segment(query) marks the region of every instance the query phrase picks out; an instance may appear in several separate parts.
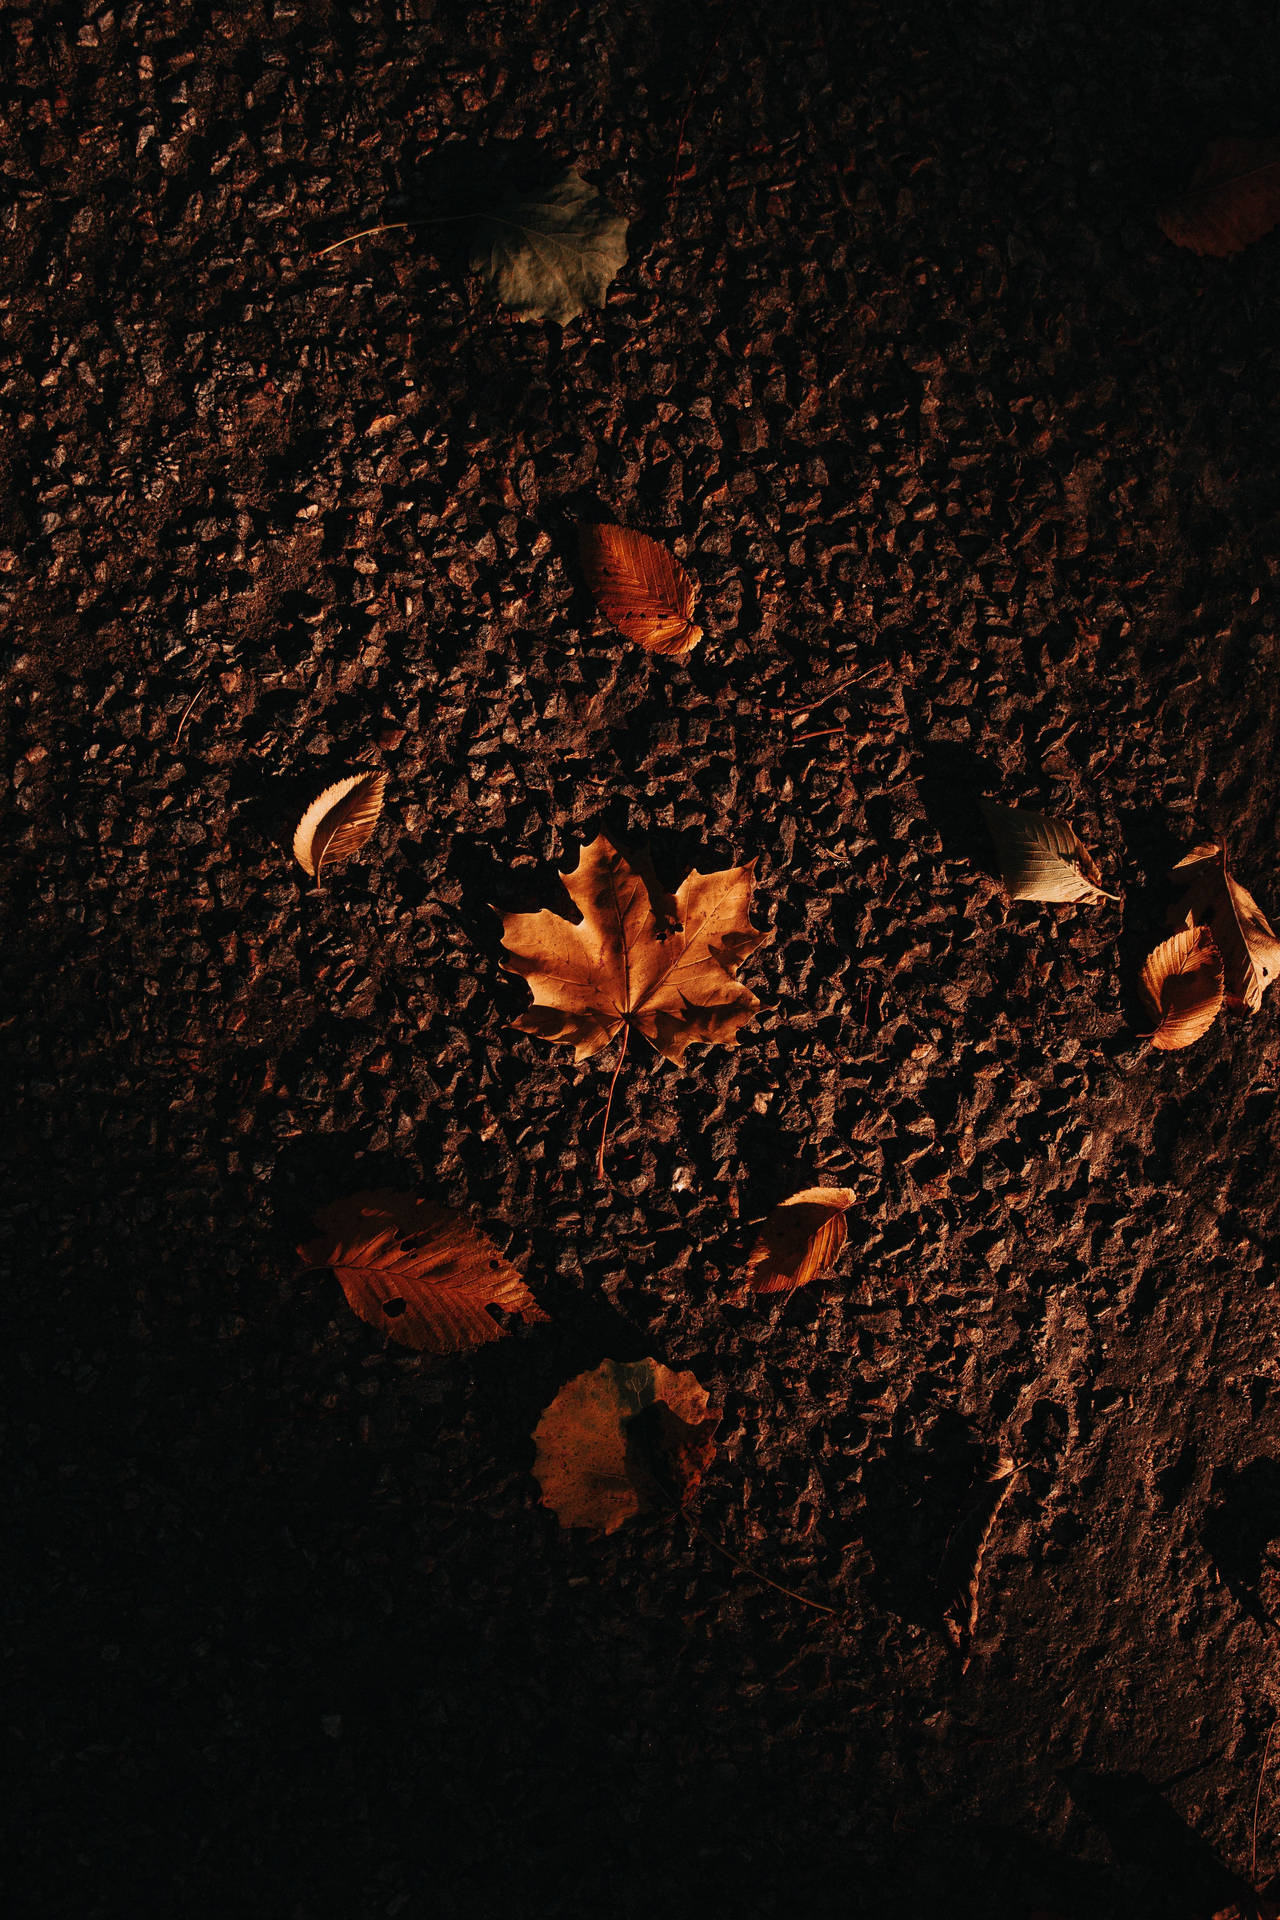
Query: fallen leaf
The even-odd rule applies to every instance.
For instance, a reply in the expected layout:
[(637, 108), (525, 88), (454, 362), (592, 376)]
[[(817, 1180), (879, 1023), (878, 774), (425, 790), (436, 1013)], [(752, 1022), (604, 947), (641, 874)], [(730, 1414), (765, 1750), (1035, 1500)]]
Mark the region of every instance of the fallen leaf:
[(355, 1313), (403, 1345), (439, 1354), (457, 1352), (503, 1337), (504, 1330), (487, 1310), (493, 1305), (531, 1321), (547, 1320), (517, 1272), (481, 1230), (461, 1214), (427, 1200), (389, 1190), (359, 1193), (324, 1206), (315, 1215), (319, 1236), (298, 1250), (308, 1266), (333, 1268)]
[(1174, 873), (1185, 875), (1187, 891), (1170, 916), (1178, 927), (1207, 926), (1222, 958), (1226, 1005), (1236, 1011), (1257, 1012), (1264, 992), (1280, 971), (1280, 943), (1252, 895), (1228, 871), (1225, 843), (1211, 842), (1196, 848), (1175, 865)]
[(587, 305), (603, 306), (608, 286), (627, 261), (626, 220), (572, 168), (564, 168), (546, 187), (532, 184), (511, 194), (495, 212), (479, 215), (470, 264), (497, 298), (521, 318), (549, 320), (564, 324), (583, 312)]
[(1206, 1033), (1222, 1008), (1224, 997), (1223, 961), (1207, 925), (1180, 931), (1157, 947), (1148, 957), (1140, 982), (1140, 996), (1156, 1026), (1149, 1040), (1159, 1050), (1176, 1050), (1190, 1045)]
[(787, 1292), (815, 1280), (833, 1264), (848, 1237), (844, 1214), (857, 1196), (844, 1186), (803, 1189), (773, 1207), (747, 1259), (745, 1289), (759, 1293)]
[(1186, 191), (1159, 208), (1157, 223), (1170, 240), (1201, 255), (1223, 257), (1239, 251), (1270, 232), (1280, 221), (1280, 138), (1255, 139), (1221, 138), (1210, 142)]
[(701, 1478), (715, 1451), (714, 1433), (721, 1416), (691, 1372), (676, 1372), (650, 1358), (630, 1363), (607, 1361), (568, 1382), (544, 1411), (533, 1434), (537, 1449), (533, 1471), (541, 1486), (543, 1503), (554, 1511), (563, 1527), (584, 1527), (607, 1535), (637, 1514), (658, 1507), (678, 1507)]
[(358, 852), (368, 842), (381, 812), (387, 777), (383, 771), (349, 776), (331, 785), (308, 807), (298, 825), (293, 840), (293, 855), (307, 874), (318, 879), (322, 865), (334, 865)]
[(580, 555), (587, 582), (601, 610), (625, 637), (655, 653), (682, 657), (702, 638), (702, 629), (690, 621), (697, 591), (684, 569), (662, 544), (643, 534), (617, 525), (584, 523), (579, 530)]
[(602, 836), (582, 848), (576, 868), (561, 878), (582, 917), (577, 925), (551, 910), (503, 915), (504, 968), (527, 978), (534, 1003), (513, 1022), (518, 1028), (573, 1047), (578, 1061), (595, 1054), (621, 1031), (641, 1033), (664, 1057), (680, 1065), (691, 1041), (735, 1044), (738, 1029), (760, 1005), (756, 996), (734, 977), (739, 966), (771, 936), (753, 928), (748, 917), (755, 863), (707, 874), (691, 872), (674, 896), (664, 893), (646, 862), (638, 870)]
[(999, 1513), (1020, 1470), (1016, 1463), (1001, 1453), (970, 1510), (958, 1524), (948, 1544), (938, 1576), (938, 1589), (942, 1604), (942, 1627), (953, 1648), (962, 1655), (965, 1667), (977, 1621), (981, 1572), (985, 1553)]
[(995, 845), (1005, 886), (1011, 900), (1061, 903), (1118, 900), (1120, 896), (1102, 890), (1100, 872), (1090, 853), (1069, 824), (1031, 810), (1014, 810), (983, 799), (981, 806)]

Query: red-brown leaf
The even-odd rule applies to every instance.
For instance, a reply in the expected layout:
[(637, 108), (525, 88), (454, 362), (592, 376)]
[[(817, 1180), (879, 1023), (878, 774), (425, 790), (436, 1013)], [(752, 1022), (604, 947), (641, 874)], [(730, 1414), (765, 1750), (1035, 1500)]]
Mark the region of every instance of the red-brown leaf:
[(316, 1213), (319, 1236), (298, 1250), (310, 1267), (331, 1266), (354, 1312), (391, 1338), (414, 1349), (440, 1353), (458, 1352), (503, 1337), (504, 1330), (487, 1311), (493, 1305), (532, 1321), (546, 1319), (516, 1271), (487, 1237), (464, 1216), (434, 1202), (387, 1190), (357, 1194), (327, 1205)]
[(1158, 225), (1173, 242), (1202, 255), (1221, 257), (1237, 252), (1270, 232), (1280, 221), (1280, 137), (1260, 139), (1216, 139), (1209, 144), (1187, 190), (1158, 210)]
[(852, 1190), (841, 1187), (803, 1189), (781, 1202), (770, 1212), (748, 1257), (745, 1285), (756, 1293), (788, 1292), (811, 1282), (830, 1268), (845, 1243), (847, 1232), (844, 1214), (856, 1197)]
[(567, 1382), (543, 1413), (534, 1432), (537, 1453), (533, 1470), (542, 1490), (542, 1499), (566, 1528), (581, 1527), (610, 1534), (634, 1515), (657, 1507), (678, 1505), (700, 1480), (715, 1451), (714, 1433), (721, 1416), (691, 1372), (676, 1372), (649, 1358), (629, 1364), (609, 1360)]
[(580, 555), (587, 582), (601, 610), (620, 632), (651, 652), (674, 656), (686, 654), (703, 635), (691, 618), (697, 591), (680, 563), (657, 541), (641, 533), (615, 525), (582, 524), (579, 531)]

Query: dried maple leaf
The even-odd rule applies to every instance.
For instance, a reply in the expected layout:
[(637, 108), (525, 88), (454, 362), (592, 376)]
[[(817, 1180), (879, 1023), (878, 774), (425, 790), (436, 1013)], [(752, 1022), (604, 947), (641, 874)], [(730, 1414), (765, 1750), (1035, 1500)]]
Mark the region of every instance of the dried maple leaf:
[(565, 167), (546, 185), (532, 183), (511, 192), (495, 212), (479, 214), (470, 263), (496, 297), (523, 319), (542, 319), (564, 324), (583, 312), (587, 305), (604, 306), (606, 290), (627, 260), (627, 221), (571, 167)]
[(1233, 1010), (1255, 1012), (1260, 1008), (1263, 991), (1280, 973), (1280, 942), (1253, 897), (1228, 871), (1225, 843), (1212, 842), (1196, 848), (1175, 865), (1174, 873), (1185, 877), (1187, 891), (1170, 916), (1178, 927), (1207, 926), (1222, 959), (1225, 985), (1225, 1004)]
[(1223, 961), (1207, 925), (1185, 929), (1165, 941), (1149, 955), (1140, 980), (1140, 996), (1156, 1026), (1149, 1037), (1152, 1045), (1161, 1051), (1187, 1047), (1206, 1033), (1222, 1008), (1224, 997)]
[(629, 1364), (608, 1360), (568, 1382), (544, 1411), (533, 1434), (537, 1449), (533, 1471), (541, 1486), (543, 1503), (554, 1511), (563, 1527), (583, 1527), (607, 1535), (637, 1514), (655, 1508), (679, 1506), (701, 1478), (715, 1451), (714, 1433), (721, 1416), (691, 1372), (676, 1372), (649, 1358)]
[(748, 1257), (744, 1289), (760, 1293), (789, 1292), (814, 1280), (831, 1266), (846, 1241), (847, 1229), (843, 1215), (856, 1198), (854, 1191), (843, 1187), (818, 1187), (799, 1191), (773, 1207)]
[(756, 996), (735, 978), (738, 967), (770, 937), (751, 926), (748, 916), (755, 863), (707, 874), (691, 872), (673, 897), (662, 891), (650, 869), (638, 870), (602, 836), (582, 848), (576, 869), (561, 878), (582, 917), (577, 925), (551, 910), (503, 915), (504, 968), (527, 978), (534, 1004), (516, 1019), (515, 1026), (555, 1042), (573, 1045), (578, 1061), (595, 1054), (621, 1032), (642, 1034), (666, 1058), (680, 1065), (691, 1041), (734, 1044), (738, 1030), (760, 1004)]
[(1210, 142), (1186, 191), (1164, 205), (1157, 214), (1158, 225), (1170, 240), (1201, 255), (1221, 257), (1237, 252), (1271, 231), (1280, 221), (1280, 138), (1257, 139), (1222, 138)]
[(336, 864), (358, 852), (368, 842), (381, 812), (387, 777), (382, 771), (346, 777), (327, 788), (305, 811), (294, 834), (293, 854), (307, 874), (318, 879), (322, 866)]
[(1031, 810), (1008, 808), (985, 799), (980, 803), (995, 845), (1005, 886), (1012, 900), (1060, 903), (1117, 900), (1119, 896), (1102, 890), (1100, 872), (1087, 848), (1067, 823)]
[(587, 582), (601, 610), (620, 632), (651, 652), (673, 656), (685, 655), (702, 637), (702, 631), (691, 619), (697, 591), (684, 569), (662, 544), (643, 534), (617, 525), (583, 524), (579, 530), (580, 555)]
[(427, 1200), (389, 1190), (360, 1193), (326, 1205), (315, 1214), (320, 1235), (298, 1250), (311, 1267), (329, 1266), (335, 1271), (353, 1311), (396, 1341), (413, 1348), (438, 1353), (459, 1352), (502, 1337), (504, 1330), (487, 1311), (493, 1305), (534, 1322), (548, 1317), (536, 1304), (517, 1271), (465, 1216)]
[(994, 1526), (1020, 1468), (1004, 1454), (999, 1455), (971, 1509), (958, 1524), (945, 1551), (938, 1577), (938, 1589), (942, 1604), (942, 1626), (947, 1637), (966, 1665), (977, 1621), (982, 1565)]

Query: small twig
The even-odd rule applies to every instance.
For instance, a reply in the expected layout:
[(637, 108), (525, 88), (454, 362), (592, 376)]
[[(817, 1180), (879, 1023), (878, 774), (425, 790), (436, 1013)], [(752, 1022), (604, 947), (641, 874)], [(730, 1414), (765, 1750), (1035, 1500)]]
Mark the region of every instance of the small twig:
[(841, 727), (834, 727), (828, 729), (811, 732), (799, 735), (793, 735), (790, 745), (798, 744), (808, 741), (825, 738), (844, 733), (845, 729)]
[(811, 713), (849, 687), (863, 681), (873, 672), (875, 668), (869, 668), (838, 683), (813, 699), (793, 705), (773, 709), (777, 714), (787, 716)]
[(680, 122), (671, 178), (667, 195), (667, 206), (669, 211), (674, 211), (674, 206), (678, 198), (678, 171), (683, 149), (685, 131), (691, 110), (698, 96), (712, 57), (719, 46), (720, 38), (718, 33), (713, 40), (696, 78)]
[(695, 1521), (684, 1506), (680, 1505), (678, 1509), (693, 1533), (710, 1545), (740, 1571), (760, 1581), (786, 1597), (834, 1618), (839, 1616), (839, 1610), (795, 1590), (785, 1587), (757, 1568), (743, 1561)]
[(1260, 1804), (1268, 1759), (1273, 1737), (1280, 1720), (1280, 1711), (1273, 1718), (1267, 1737), (1259, 1775), (1253, 1811), (1250, 1880), (1250, 1888), (1256, 1891), (1257, 1885), (1257, 1839)]
[(206, 690), (203, 682), (189, 703), (180, 720), (175, 734), (173, 743), (175, 751), (179, 743), (187, 720)]
[(621, 1069), (626, 1056), (631, 1025), (625, 1024), (623, 1030), (623, 1041), (608, 1090), (597, 1160), (597, 1174), (601, 1181), (605, 1181), (605, 1152), (609, 1122), (614, 1092)]

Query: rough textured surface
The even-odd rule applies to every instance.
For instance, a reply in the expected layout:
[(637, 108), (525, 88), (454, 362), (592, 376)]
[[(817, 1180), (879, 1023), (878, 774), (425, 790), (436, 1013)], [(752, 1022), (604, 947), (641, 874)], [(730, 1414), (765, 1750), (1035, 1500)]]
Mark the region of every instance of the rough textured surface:
[[(13, 4), (1, 14), (0, 571), (11, 775), (3, 1052), (23, 1094), (6, 1218), (15, 1492), (30, 1589), (15, 1645), (29, 1912), (321, 1915), (641, 1913), (1061, 1915), (1070, 1920), (1195, 1920), (1232, 1896), (1277, 1693), (1268, 1553), (1280, 1530), (1275, 1270), (1277, 1000), (1165, 1058), (1134, 1040), (1135, 979), (1162, 926), (1168, 860), (1225, 829), (1238, 875), (1275, 917), (1280, 244), (1210, 263), (1170, 247), (1152, 217), (1214, 133), (1273, 131), (1276, 17), (1260, 0), (825, 7), (274, 5)], [(525, 990), (498, 967), (496, 907), (558, 905), (555, 866), (598, 827), (650, 836), (661, 877), (756, 857), (773, 940), (745, 971), (765, 1004), (736, 1053), (710, 1049), (683, 1074), (629, 1061), (615, 1101), (608, 1190), (591, 1164), (610, 1062), (573, 1063), (510, 1026)], [(589, 1365), (650, 1352), (697, 1375), (726, 1413), (698, 1516), (735, 1555), (843, 1610), (833, 1621), (748, 1578), (676, 1522), (642, 1521), (602, 1545), (563, 1536), (536, 1501), (530, 1431), (561, 1382)], [(555, 1318), (459, 1362), (390, 1352), (293, 1253), (317, 1201), (382, 1184), (418, 1188), (481, 1216)], [(447, 227), (394, 232), (315, 259), (330, 240), (442, 204), (508, 141), (538, 141), (630, 216), (630, 260), (602, 311), (561, 330), (518, 322), (483, 297)], [(573, 552), (585, 516), (634, 524), (669, 542), (698, 580), (706, 641), (686, 665), (651, 658), (597, 625)], [(1124, 908), (1011, 908), (982, 868), (978, 792), (1069, 816), (1125, 891)], [(730, 1307), (754, 1219), (818, 1177), (858, 1190), (838, 1276), (776, 1307)], [(1025, 1466), (988, 1542), (974, 1658), (961, 1676), (941, 1637), (935, 1579), (948, 1538), (1003, 1445)], [(286, 856), (299, 806), (356, 760), (391, 776), (376, 838), (318, 894)], [(1259, 1873), (1280, 1865), (1273, 1802), (1263, 1794)], [(783, 711), (858, 676), (810, 718)]]

